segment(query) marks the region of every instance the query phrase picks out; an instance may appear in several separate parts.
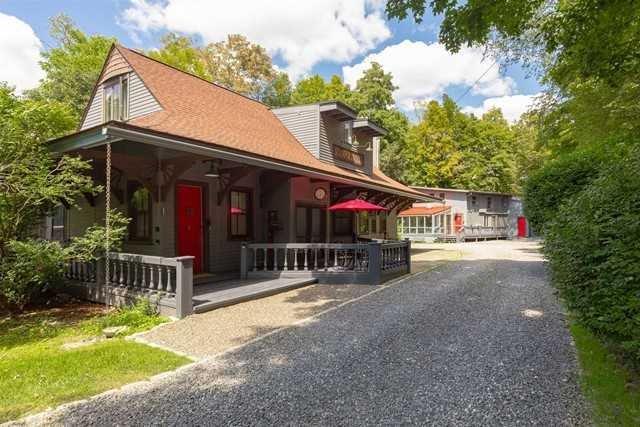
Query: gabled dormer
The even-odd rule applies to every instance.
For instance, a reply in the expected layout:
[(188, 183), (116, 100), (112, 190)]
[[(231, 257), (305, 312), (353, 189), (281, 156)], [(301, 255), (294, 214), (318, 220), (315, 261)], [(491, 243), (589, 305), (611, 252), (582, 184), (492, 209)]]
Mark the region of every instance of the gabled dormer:
[(110, 121), (126, 121), (162, 110), (160, 104), (120, 52), (118, 47), (114, 45), (110, 50), (83, 117), (81, 121), (80, 130), (92, 127)]
[(341, 102), (335, 101), (327, 101), (320, 103), (274, 109), (273, 112), (308, 151), (320, 160), (334, 164), (338, 166), (371, 175), (374, 168), (378, 168), (379, 150), (379, 137), (385, 135), (386, 131), (367, 119), (359, 118), (357, 112)]

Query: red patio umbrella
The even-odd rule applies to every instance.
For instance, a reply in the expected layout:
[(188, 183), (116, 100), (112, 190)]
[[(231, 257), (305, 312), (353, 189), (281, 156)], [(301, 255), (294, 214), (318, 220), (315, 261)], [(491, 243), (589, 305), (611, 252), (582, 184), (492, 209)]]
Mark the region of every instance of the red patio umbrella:
[(373, 204), (361, 199), (354, 199), (336, 204), (329, 207), (328, 210), (333, 211), (347, 211), (358, 212), (362, 211), (373, 212), (387, 211), (388, 209), (379, 205)]

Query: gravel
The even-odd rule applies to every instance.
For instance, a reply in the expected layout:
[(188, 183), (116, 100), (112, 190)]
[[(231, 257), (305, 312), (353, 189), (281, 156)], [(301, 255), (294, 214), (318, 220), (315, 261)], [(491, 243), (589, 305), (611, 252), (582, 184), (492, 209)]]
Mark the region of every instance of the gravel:
[[(465, 245), (467, 256), (344, 305), (307, 322), (278, 331), (242, 347), (144, 383), (138, 383), (78, 404), (68, 405), (28, 422), (47, 424), (83, 425), (219, 424), (232, 425), (350, 425), (393, 424), (468, 425), (589, 425), (588, 410), (578, 388), (576, 356), (562, 310), (548, 282), (544, 264), (530, 242), (488, 242)], [(542, 314), (534, 316), (524, 315), (528, 309)]]

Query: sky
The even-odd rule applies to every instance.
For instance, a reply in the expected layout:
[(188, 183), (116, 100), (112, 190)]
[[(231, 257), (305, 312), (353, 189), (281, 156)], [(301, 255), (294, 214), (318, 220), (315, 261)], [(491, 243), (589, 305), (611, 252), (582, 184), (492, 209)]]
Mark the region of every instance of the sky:
[(49, 36), (49, 19), (60, 13), (68, 14), (83, 31), (116, 37), (124, 46), (149, 50), (159, 47), (162, 35), (169, 31), (185, 34), (202, 43), (216, 42), (233, 33), (242, 34), (267, 49), (277, 67), (288, 72), (293, 81), (316, 73), (328, 78), (335, 73), (353, 87), (357, 80), (372, 61), (378, 62), (392, 75), (397, 89), (394, 94), (397, 105), (415, 121), (419, 116), (420, 105), (429, 100), (440, 100), (445, 93), (458, 102), (466, 112), (478, 115), (493, 107), (500, 107), (507, 119), (514, 122), (529, 106), (542, 89), (535, 78), (529, 77), (519, 65), (503, 67), (492, 58), (485, 58), (481, 49), (466, 48), (455, 54), (448, 53), (438, 41), (440, 17), (427, 16), (419, 26), (411, 18), (401, 21), (385, 19), (384, 0), (158, 0), (0, 0), (0, 81), (7, 81), (20, 92), (36, 86), (43, 75), (38, 63), (41, 51), (51, 48), (56, 42)]

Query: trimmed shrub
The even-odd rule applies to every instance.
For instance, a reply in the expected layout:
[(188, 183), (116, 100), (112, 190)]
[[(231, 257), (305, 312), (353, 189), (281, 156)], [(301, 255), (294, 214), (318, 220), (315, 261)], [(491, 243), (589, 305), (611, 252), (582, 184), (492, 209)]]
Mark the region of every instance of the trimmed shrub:
[(0, 306), (12, 312), (22, 311), (25, 305), (32, 301), (36, 300), (50, 290), (61, 283), (63, 276), (63, 267), (67, 256), (66, 251), (59, 243), (40, 240), (28, 240), (26, 241), (10, 241), (7, 247), (9, 254), (0, 260)]
[(597, 177), (607, 159), (612, 156), (617, 156), (613, 149), (607, 150), (600, 148), (588, 148), (560, 156), (560, 157), (547, 163), (528, 178), (524, 186), (524, 200), (525, 214), (531, 226), (536, 232), (544, 234), (545, 229), (558, 215), (558, 210), (563, 203), (578, 193)]
[(608, 162), (597, 179), (561, 206), (557, 214), (546, 229), (544, 251), (550, 263), (554, 282), (559, 289), (568, 306), (586, 326), (619, 342), (636, 361), (640, 361), (640, 146), (636, 148), (620, 160)]

